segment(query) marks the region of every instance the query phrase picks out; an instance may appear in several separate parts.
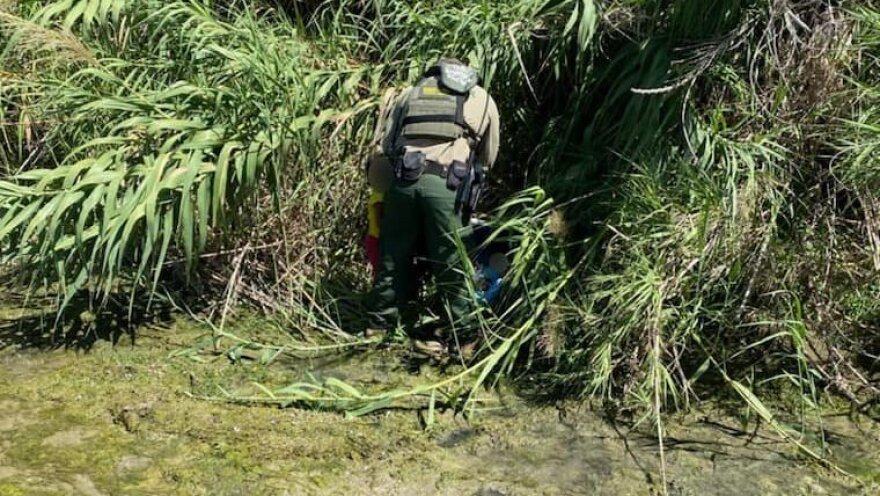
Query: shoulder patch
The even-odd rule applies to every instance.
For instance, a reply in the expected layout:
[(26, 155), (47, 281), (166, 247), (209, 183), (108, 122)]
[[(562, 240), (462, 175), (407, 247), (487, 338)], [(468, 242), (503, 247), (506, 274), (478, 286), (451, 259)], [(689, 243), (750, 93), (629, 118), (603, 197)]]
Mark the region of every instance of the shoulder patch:
[(445, 96), (445, 94), (437, 87), (427, 86), (422, 88), (422, 94), (428, 96)]

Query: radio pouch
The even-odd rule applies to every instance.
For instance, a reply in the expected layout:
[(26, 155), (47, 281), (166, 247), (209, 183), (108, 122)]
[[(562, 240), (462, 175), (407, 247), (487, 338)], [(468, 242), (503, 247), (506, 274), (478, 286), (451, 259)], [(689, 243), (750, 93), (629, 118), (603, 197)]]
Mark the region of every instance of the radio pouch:
[(448, 189), (452, 191), (458, 191), (463, 184), (470, 182), (470, 175), (472, 174), (472, 170), (466, 163), (459, 161), (453, 161), (447, 172), (447, 180), (446, 184)]
[(405, 152), (400, 161), (397, 173), (398, 178), (407, 181), (414, 181), (418, 179), (424, 171), (426, 164), (426, 157), (424, 153), (420, 151), (413, 151), (411, 152)]

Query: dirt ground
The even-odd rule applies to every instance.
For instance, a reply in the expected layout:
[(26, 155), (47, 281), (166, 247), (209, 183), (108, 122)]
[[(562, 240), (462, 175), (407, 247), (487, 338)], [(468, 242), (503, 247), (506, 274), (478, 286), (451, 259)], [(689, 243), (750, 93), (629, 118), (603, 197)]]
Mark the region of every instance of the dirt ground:
[[(0, 338), (0, 495), (255, 495), (531, 495), (662, 494), (658, 444), (646, 428), (608, 421), (585, 407), (535, 406), (512, 396), (468, 419), (445, 412), (427, 433), (417, 411), (396, 411), (349, 419), (337, 413), (233, 405), (189, 397), (187, 391), (214, 391), (218, 386), (235, 387), (252, 381), (277, 384), (295, 380), (316, 364), (279, 362), (272, 365), (232, 364), (222, 356), (199, 362), (172, 354), (194, 342), (207, 329), (181, 319), (166, 329), (142, 329), (134, 347), (125, 336), (115, 345), (99, 339), (88, 350), (56, 349), (22, 344), (22, 330), (7, 325)], [(792, 446), (763, 431), (744, 430), (738, 421), (721, 415), (691, 414), (669, 424), (665, 449), (669, 494), (690, 495), (723, 494), (876, 494), (880, 487), (880, 428), (870, 420), (853, 421), (842, 414), (825, 418), (830, 451), (838, 464), (859, 477), (849, 479), (802, 458)], [(391, 349), (320, 366), (321, 372), (381, 384), (398, 376), (419, 380), (406, 371), (397, 352)]]

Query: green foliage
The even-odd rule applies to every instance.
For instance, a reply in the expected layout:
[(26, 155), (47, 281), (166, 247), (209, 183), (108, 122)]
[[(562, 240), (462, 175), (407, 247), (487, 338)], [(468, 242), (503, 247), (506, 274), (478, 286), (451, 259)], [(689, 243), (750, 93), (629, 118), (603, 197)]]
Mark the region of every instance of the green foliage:
[[(373, 106), (369, 100), (355, 102), (361, 84), (377, 89), (366, 70), (324, 67), (290, 26), (245, 13), (228, 22), (215, 18), (208, 6), (195, 3), (145, 3), (129, 4), (125, 19), (134, 19), (136, 28), (125, 28), (96, 52), (109, 54), (96, 63), (56, 66), (56, 71), (22, 74), (9, 79), (3, 91), (9, 96), (10, 112), (30, 134), (43, 132), (22, 172), (2, 183), (3, 252), (22, 265), (32, 278), (58, 280), (67, 299), (93, 281), (99, 294), (108, 295), (115, 287), (119, 273), (156, 286), (172, 246), (182, 252), (188, 272), (203, 251), (211, 235), (247, 228), (247, 215), (264, 183), (272, 184), (271, 194), (279, 195), (282, 181), (302, 183), (315, 176), (316, 171), (305, 164), (322, 159), (325, 150), (318, 146), (322, 128), (332, 120), (338, 130), (362, 125), (361, 112)], [(67, 29), (78, 23), (87, 34), (101, 27), (91, 7), (108, 2), (78, 2), (62, 23)], [(29, 24), (10, 17), (7, 26), (18, 28), (9, 49), (27, 58), (42, 31), (20, 28)], [(67, 8), (63, 2), (44, 8), (36, 17), (47, 24)], [(112, 32), (116, 27), (113, 15), (101, 18)], [(127, 7), (118, 1), (112, 5), (115, 13)], [(54, 56), (69, 58), (69, 52), (56, 50)], [(51, 126), (33, 126), (32, 121), (51, 122)], [(50, 37), (65, 31), (45, 28)], [(93, 34), (107, 40), (109, 32)], [(25, 68), (32, 62), (26, 58), (21, 62)], [(17, 100), (27, 93), (29, 101)]]
[[(877, 390), (859, 367), (876, 367), (876, 312), (863, 301), (880, 265), (880, 206), (873, 192), (877, 184), (880, 13), (871, 1), (836, 3), (717, 0), (337, 1), (305, 2), (61, 0), (0, 16), (5, 45), (1, 90), (4, 176), (0, 184), (0, 251), (24, 281), (58, 288), (65, 301), (84, 289), (104, 298), (123, 287), (153, 295), (158, 285), (184, 273), (202, 282), (219, 273), (230, 302), (236, 294), (285, 316), (298, 338), (320, 348), (324, 339), (348, 343), (361, 308), (338, 288), (363, 288), (367, 283), (357, 252), (363, 190), (357, 169), (372, 140), (377, 103), (385, 88), (411, 81), (438, 55), (455, 55), (474, 63), (502, 109), (505, 140), (501, 161), (493, 171), (492, 219), (517, 246), (506, 292), (496, 310), (480, 313), (484, 347), (474, 364), (453, 379), (408, 392), (366, 393), (338, 383), (263, 390), (266, 400), (359, 411), (413, 397), (471, 406), (479, 388), (505, 376), (534, 375), (546, 389), (605, 398), (653, 415), (726, 390), (775, 423), (756, 394), (794, 387), (802, 401), (795, 407), (802, 420), (822, 402), (821, 387), (835, 389), (860, 404), (860, 394)], [(205, 268), (199, 261), (216, 255), (222, 263)]]

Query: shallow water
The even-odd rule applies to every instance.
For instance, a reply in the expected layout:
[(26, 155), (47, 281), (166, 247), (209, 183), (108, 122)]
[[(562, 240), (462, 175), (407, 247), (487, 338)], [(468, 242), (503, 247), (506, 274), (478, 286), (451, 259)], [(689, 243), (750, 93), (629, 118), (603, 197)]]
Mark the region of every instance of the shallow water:
[[(203, 364), (168, 354), (191, 343), (203, 330), (182, 321), (169, 330), (143, 330), (136, 346), (98, 342), (89, 352), (25, 349), (8, 342), (0, 355), (0, 495), (59, 494), (103, 495), (194, 494), (229, 495), (272, 494), (501, 495), (662, 494), (658, 444), (648, 431), (623, 423), (615, 424), (586, 409), (572, 406), (533, 407), (514, 397), (504, 397), (504, 407), (482, 412), (469, 420), (443, 412), (429, 433), (422, 429), (418, 412), (394, 411), (352, 420), (333, 413), (237, 406), (194, 399), (183, 394), (188, 390), (211, 391), (218, 385), (244, 385), (249, 381), (280, 384), (297, 378), (308, 368), (319, 368), (321, 374), (347, 378), (365, 384), (411, 383), (425, 378), (409, 374), (399, 355), (390, 350), (327, 363), (280, 362), (266, 368), (256, 364), (232, 366), (223, 356)], [(861, 476), (862, 484), (803, 460), (792, 447), (764, 431), (742, 431), (736, 421), (717, 413), (688, 415), (669, 425), (665, 444), (669, 494), (875, 494), (880, 476), (879, 429), (870, 420), (856, 424), (844, 416), (828, 416), (829, 445), (840, 465)], [(425, 368), (423, 374), (439, 373)]]

